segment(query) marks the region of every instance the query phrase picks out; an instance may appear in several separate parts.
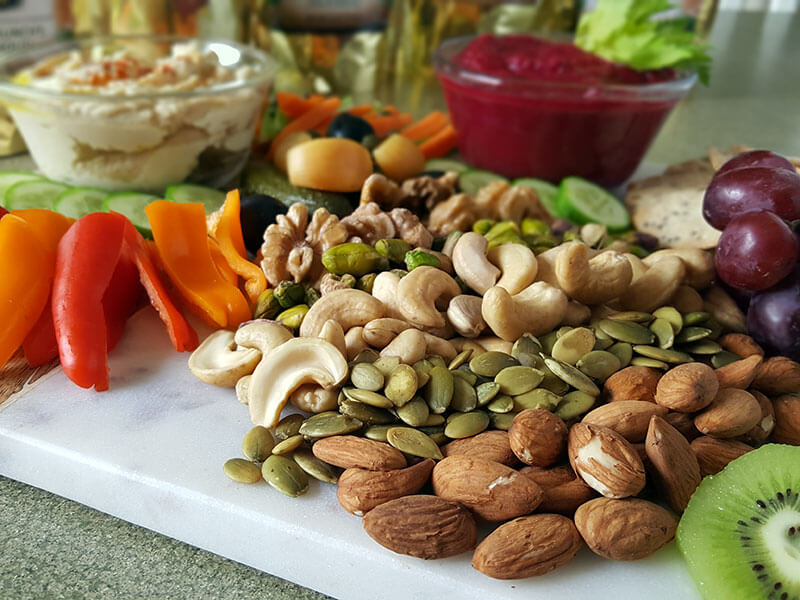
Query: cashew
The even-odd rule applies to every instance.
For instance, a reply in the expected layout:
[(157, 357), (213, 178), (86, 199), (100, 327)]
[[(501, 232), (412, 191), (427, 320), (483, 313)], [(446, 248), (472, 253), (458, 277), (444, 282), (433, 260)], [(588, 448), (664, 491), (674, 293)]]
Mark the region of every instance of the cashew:
[(624, 255), (630, 264), (632, 269), (632, 278), (631, 282), (632, 284), (640, 278), (646, 272), (648, 268), (641, 259), (637, 256), (631, 253), (625, 253)]
[(357, 289), (339, 289), (326, 294), (313, 304), (303, 320), (299, 332), (301, 337), (317, 337), (326, 321), (330, 319), (337, 321), (344, 331), (356, 326), (361, 326), (374, 319), (384, 316), (386, 309), (382, 302), (368, 293)]
[(314, 383), (300, 385), (290, 396), (290, 402), (299, 409), (311, 413), (318, 413), (337, 409), (338, 390), (332, 389), (325, 389)]
[(372, 295), (384, 304), (386, 311), (384, 316), (393, 318), (403, 320), (404, 318), (397, 304), (398, 288), (401, 278), (396, 274), (389, 271), (385, 271), (378, 274), (373, 282)]
[(560, 245), (545, 251), (537, 255), (537, 270), (536, 281), (541, 281), (560, 289), (558, 281), (555, 274), (555, 262), (564, 245)]
[(453, 250), (458, 240), (464, 233), (460, 231), (454, 231), (447, 236), (445, 240), (444, 244), (441, 252), (452, 259)]
[(281, 411), (292, 393), (304, 383), (315, 383), (326, 389), (331, 389), (343, 383), (348, 374), (348, 366), (344, 356), (330, 342), (314, 337), (302, 337), (289, 340), (279, 346), (262, 359), (256, 368), (249, 383), (248, 400), (252, 424), (273, 427), (277, 424)]
[(424, 333), (416, 329), (407, 329), (398, 334), (381, 352), (381, 356), (396, 356), (405, 364), (413, 364), (426, 356), (427, 342)]
[(589, 247), (579, 242), (570, 242), (562, 245), (562, 250), (555, 259), (554, 269), (560, 288), (573, 299), (588, 305), (601, 304), (620, 296), (628, 289), (633, 275), (630, 262), (621, 254), (609, 250), (590, 258)]
[(683, 280), (686, 270), (683, 261), (675, 256), (665, 256), (647, 269), (644, 274), (634, 281), (625, 293), (620, 296), (620, 303), (623, 309), (649, 312), (666, 304), (673, 296)]
[(287, 327), (276, 321), (272, 321), (264, 319), (259, 319), (242, 323), (235, 333), (234, 340), (239, 346), (249, 348), (254, 348), (260, 351), (262, 356), (266, 356), (270, 351), (288, 340), (293, 338), (293, 334)]
[(457, 354), (455, 347), (447, 340), (437, 336), (427, 333), (423, 333), (426, 344), (426, 355), (435, 355), (440, 356), (447, 361), (452, 360)]
[(679, 312), (683, 313), (703, 311), (703, 306), (704, 302), (703, 298), (696, 289), (687, 285), (682, 285), (677, 288), (675, 293), (670, 300), (669, 304), (676, 308)]
[(483, 295), (485, 291), (494, 285), (500, 275), (500, 270), (491, 263), (487, 257), (488, 240), (483, 236), (474, 232), (467, 232), (460, 237), (454, 247), (452, 259), (455, 272), (468, 286), (479, 294)]
[(494, 336), (486, 336), (475, 339), (475, 342), (486, 351), (502, 352), (510, 355), (513, 346), (513, 342), (504, 340)]
[(495, 285), (505, 288), (512, 295), (518, 293), (535, 281), (538, 270), (538, 261), (532, 250), (525, 245), (516, 243), (506, 243), (489, 250), (487, 256), (489, 261), (500, 269), (502, 275)]
[(483, 297), (482, 314), (487, 323), (494, 333), (504, 340), (513, 342), (526, 332), (535, 335), (541, 335), (550, 331), (560, 323), (566, 313), (568, 299), (562, 290), (540, 281), (532, 284), (518, 294), (512, 296), (503, 288), (495, 286), (489, 289)]
[(589, 307), (574, 300), (570, 300), (567, 305), (566, 312), (562, 320), (561, 325), (567, 325), (572, 327), (576, 327), (588, 322), (591, 318), (592, 312)]
[(261, 353), (258, 349), (236, 347), (234, 332), (226, 330), (218, 330), (207, 337), (194, 351), (191, 355), (188, 362), (189, 369), (197, 378), (206, 383), (222, 387), (234, 387), (240, 378), (252, 373), (261, 358)]
[(369, 347), (363, 337), (364, 327), (358, 326), (349, 329), (345, 334), (346, 356), (348, 361), (353, 360), (362, 351)]
[(235, 390), (237, 398), (242, 404), (247, 405), (249, 402), (248, 393), (250, 380), (252, 379), (252, 375), (245, 375), (238, 380), (235, 385)]
[(440, 303), (444, 309), (453, 297), (460, 294), (461, 290), (457, 282), (445, 272), (431, 266), (422, 266), (415, 269), (401, 279), (398, 288), (398, 305), (404, 319), (413, 325), (423, 328), (444, 328), (447, 323), (444, 315), (436, 305)]
[(337, 321), (331, 319), (326, 321), (319, 334), (319, 337), (331, 343), (344, 355), (346, 355), (346, 344), (344, 331), (342, 327)]
[(465, 337), (470, 338), (478, 336), (486, 327), (486, 323), (481, 314), (481, 308), (482, 300), (479, 296), (465, 295), (458, 295), (451, 300), (448, 306), (447, 313), (447, 318), (452, 325), (456, 332)]
[(363, 333), (363, 338), (366, 343), (375, 348), (383, 348), (387, 345), (401, 332), (412, 327), (410, 324), (403, 320), (386, 317), (371, 321), (364, 326)]
[(713, 281), (716, 274), (713, 257), (711, 253), (701, 249), (695, 248), (676, 248), (656, 251), (643, 259), (643, 263), (648, 266), (652, 266), (657, 262), (667, 256), (676, 256), (682, 260), (686, 269), (686, 274), (684, 283), (698, 290), (708, 288)]

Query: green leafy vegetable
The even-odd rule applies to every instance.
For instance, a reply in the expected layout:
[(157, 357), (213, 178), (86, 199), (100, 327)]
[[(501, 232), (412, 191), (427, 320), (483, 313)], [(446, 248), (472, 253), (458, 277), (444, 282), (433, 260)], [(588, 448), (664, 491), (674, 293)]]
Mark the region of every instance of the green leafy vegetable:
[(657, 18), (658, 14), (673, 8), (669, 0), (599, 0), (594, 11), (585, 13), (579, 21), (575, 41), (576, 45), (587, 51), (598, 55), (611, 61), (624, 64), (641, 71), (669, 67), (695, 70), (701, 82), (708, 85), (710, 62), (707, 45), (697, 42), (686, 18)]

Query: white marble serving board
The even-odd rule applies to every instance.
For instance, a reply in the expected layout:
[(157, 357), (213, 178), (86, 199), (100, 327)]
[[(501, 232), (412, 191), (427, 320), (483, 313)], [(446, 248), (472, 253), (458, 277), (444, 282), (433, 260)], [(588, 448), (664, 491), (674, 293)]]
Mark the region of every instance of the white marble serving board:
[(673, 544), (651, 559), (630, 564), (602, 560), (584, 548), (572, 563), (544, 577), (505, 582), (491, 579), (470, 568), (470, 554), (439, 561), (425, 561), (392, 553), (372, 541), (363, 530), (360, 519), (345, 512), (337, 503), (334, 486), (313, 481), (308, 495), (293, 500), (264, 484), (248, 485), (232, 483), (222, 472), (223, 461), (240, 455), (240, 441), (250, 426), (247, 409), (236, 400), (234, 391), (205, 385), (192, 377), (186, 365), (187, 355), (174, 352), (153, 310), (145, 309), (131, 319), (122, 342), (111, 356), (111, 390), (100, 394), (71, 385), (60, 368), (3, 404), (0, 413), (0, 474), (49, 491), (174, 538), (344, 600), (360, 598), (398, 600), (437, 598), (494, 599), (610, 599), (646, 597), (650, 600), (700, 598)]

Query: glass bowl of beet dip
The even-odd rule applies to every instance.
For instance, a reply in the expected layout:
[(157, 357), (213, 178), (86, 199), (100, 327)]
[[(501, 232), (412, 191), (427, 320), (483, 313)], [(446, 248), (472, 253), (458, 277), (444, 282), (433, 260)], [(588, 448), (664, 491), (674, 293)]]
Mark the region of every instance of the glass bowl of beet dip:
[(434, 64), (443, 88), (450, 115), (458, 134), (458, 146), (462, 157), (473, 166), (512, 177), (537, 177), (557, 183), (566, 176), (577, 175), (608, 187), (624, 183), (635, 170), (674, 105), (687, 94), (696, 81), (696, 74), (668, 69), (640, 72), (586, 52), (570, 43), (552, 41), (528, 35), (480, 36), (449, 39), (435, 51)]

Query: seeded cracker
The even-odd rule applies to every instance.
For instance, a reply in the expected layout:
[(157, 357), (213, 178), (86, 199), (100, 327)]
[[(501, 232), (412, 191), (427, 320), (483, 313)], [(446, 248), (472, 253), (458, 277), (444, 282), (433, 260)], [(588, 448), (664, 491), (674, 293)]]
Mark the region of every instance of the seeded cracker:
[(635, 182), (629, 186), (625, 202), (630, 211), (635, 229), (657, 236), (662, 246), (676, 248), (714, 248), (721, 234), (705, 222), (702, 213), (702, 206), (704, 193), (713, 176), (714, 170), (709, 160), (705, 158), (685, 162), (671, 166), (661, 175)]

